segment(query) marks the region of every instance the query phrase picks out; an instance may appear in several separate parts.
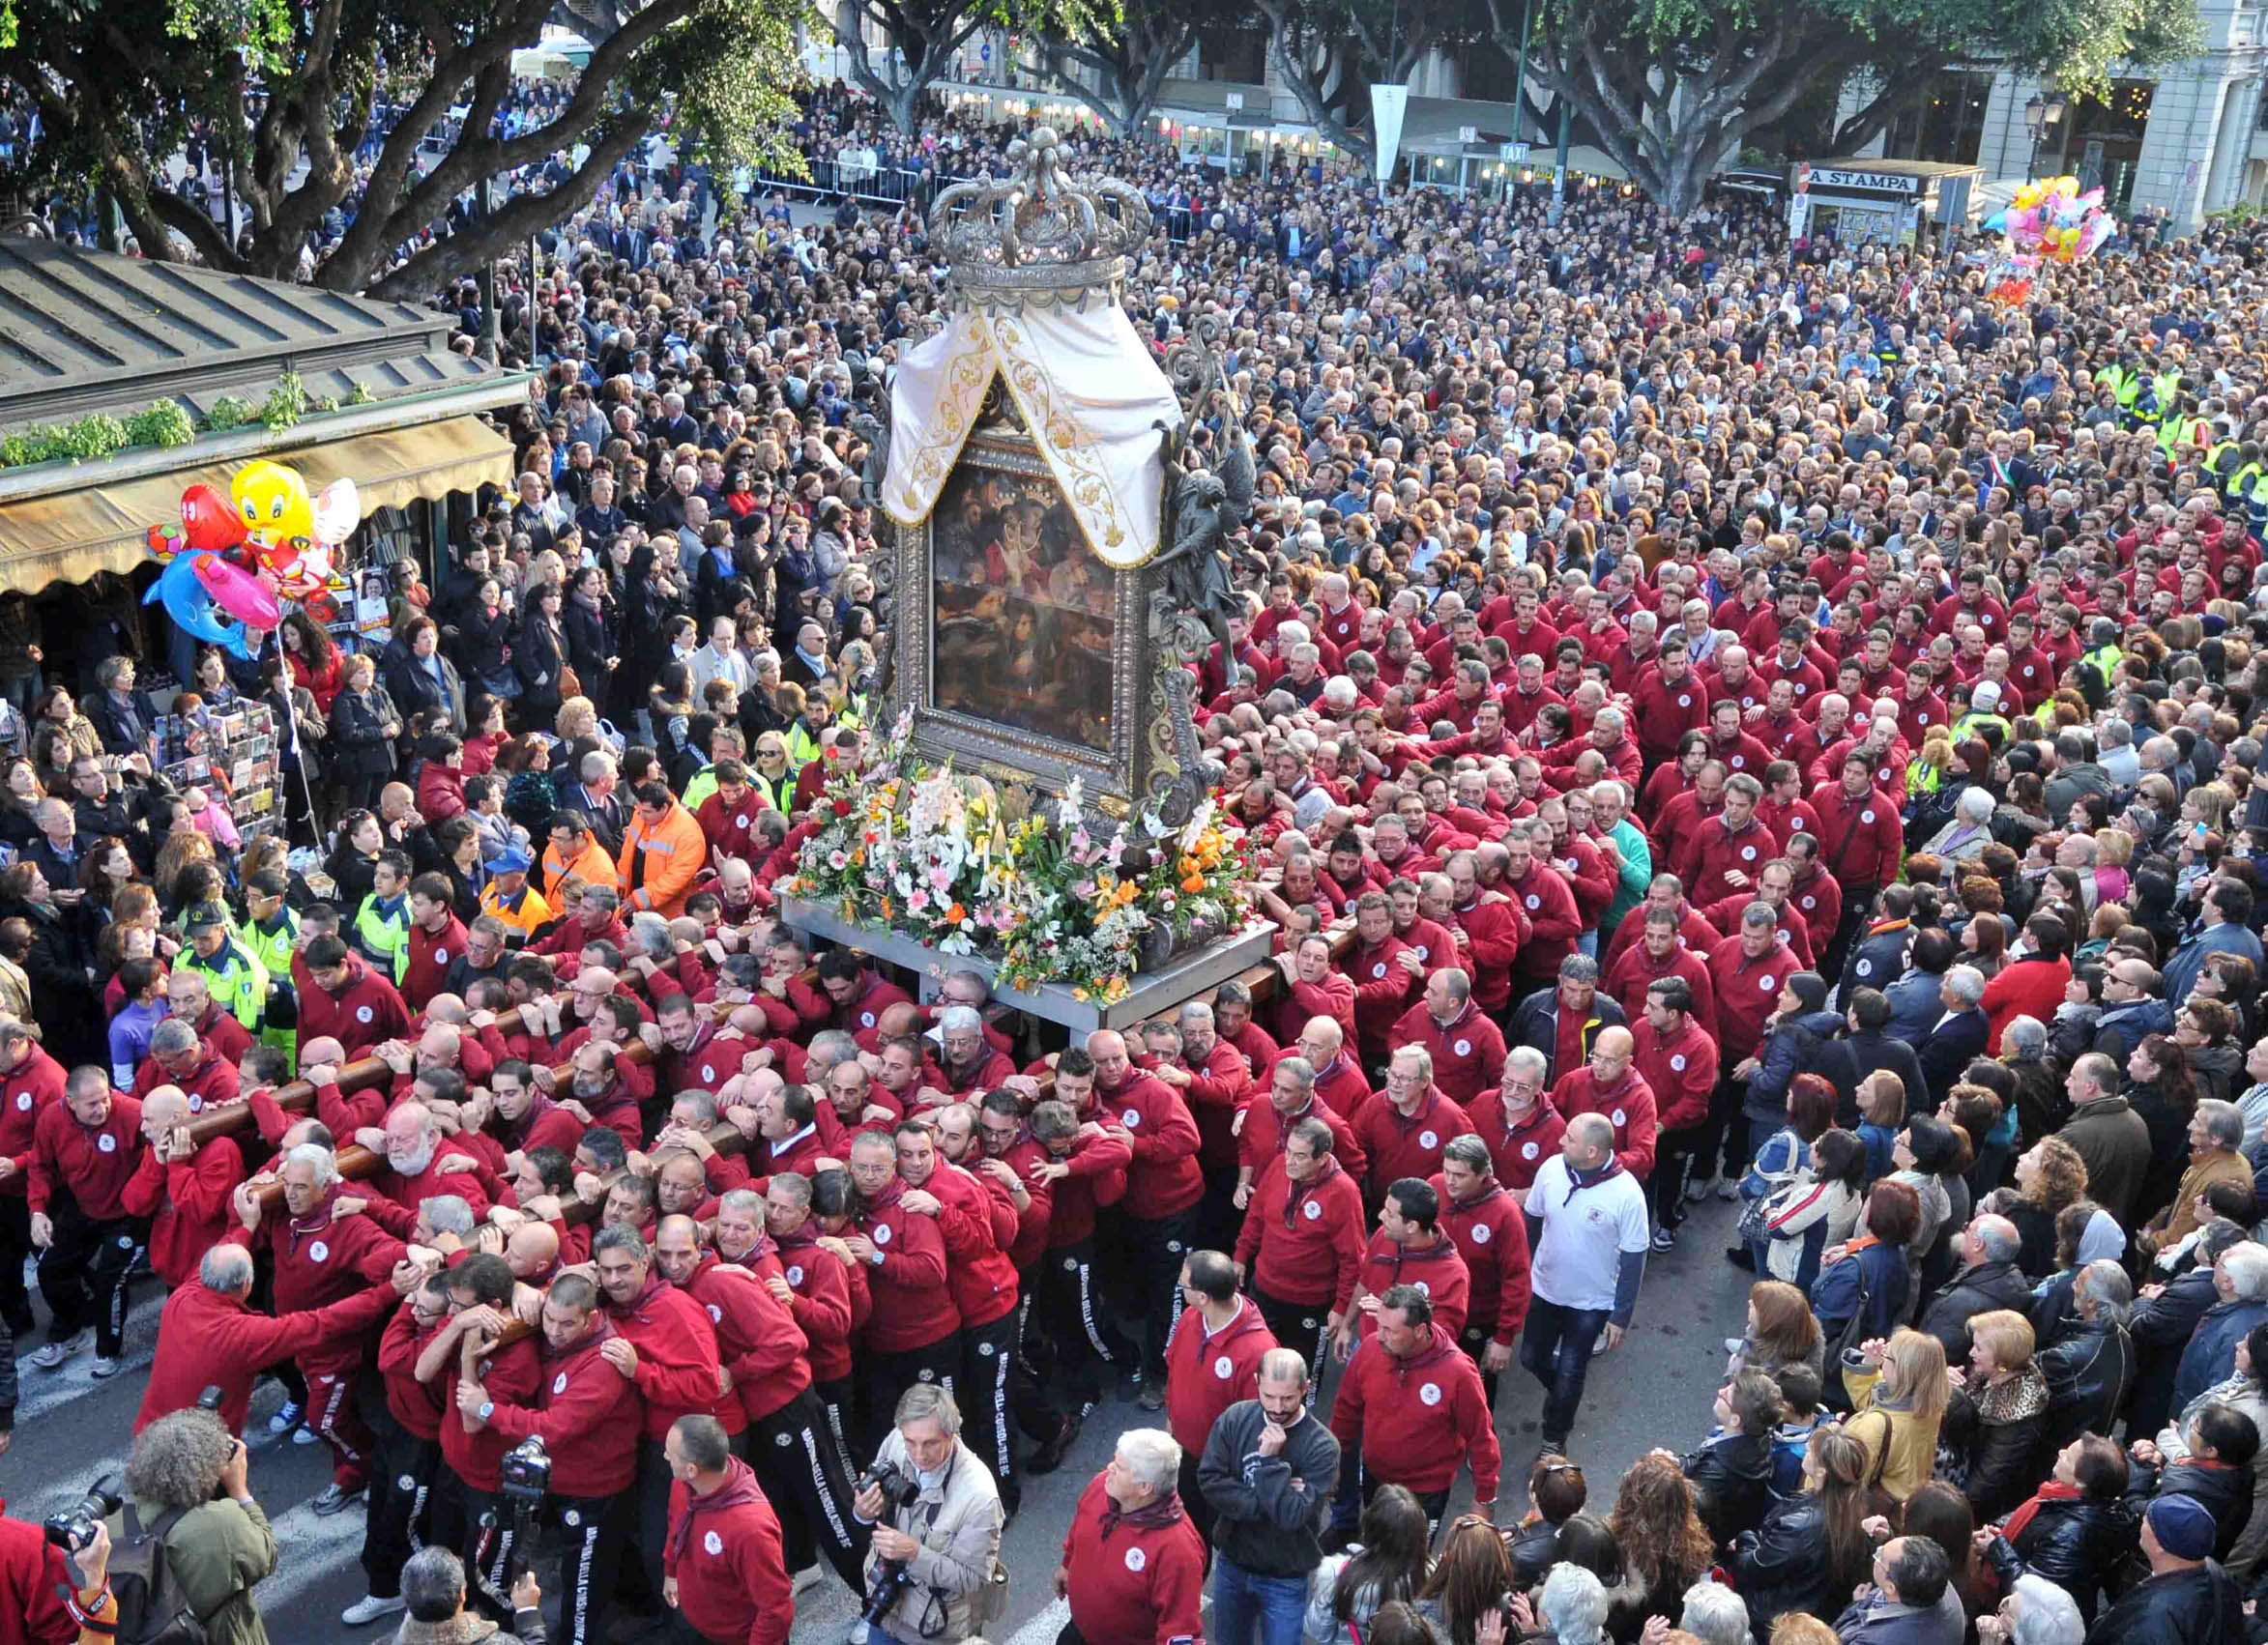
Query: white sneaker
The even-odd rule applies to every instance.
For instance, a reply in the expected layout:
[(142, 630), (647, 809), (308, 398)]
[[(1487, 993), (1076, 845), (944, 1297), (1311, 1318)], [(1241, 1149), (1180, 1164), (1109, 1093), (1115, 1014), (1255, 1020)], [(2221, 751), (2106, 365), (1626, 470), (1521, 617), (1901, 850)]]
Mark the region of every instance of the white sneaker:
[(66, 1342), (50, 1342), (43, 1345), (28, 1358), (34, 1370), (56, 1371), (73, 1355), (91, 1345), (94, 1339), (92, 1329), (83, 1330)]
[(299, 1425), (304, 1413), (302, 1404), (295, 1401), (287, 1401), (269, 1419), (268, 1429), (272, 1434), (280, 1435), (286, 1433)]
[(342, 1623), (357, 1627), (365, 1625), (386, 1616), (403, 1611), (406, 1603), (401, 1598), (383, 1598), (367, 1596), (345, 1608), (340, 1614)]
[(310, 1428), (301, 1426), (293, 1432), (291, 1443), (296, 1446), (309, 1446), (319, 1443), (320, 1436)]
[(1721, 1179), (1716, 1175), (1705, 1177), (1697, 1177), (1690, 1181), (1685, 1192), (1685, 1198), (1689, 1201), (1700, 1201), (1705, 1199), (1709, 1194), (1720, 1186)]
[(119, 1373), (124, 1368), (122, 1358), (98, 1356), (91, 1369), (91, 1374), (96, 1379), (106, 1379)]
[(792, 1581), (792, 1593), (797, 1597), (824, 1581), (825, 1572), (822, 1566), (816, 1562), (794, 1573)]
[(1729, 1202), (1736, 1200), (1740, 1198), (1739, 1179), (1728, 1176), (1720, 1180), (1716, 1187), (1716, 1196), (1719, 1200)]

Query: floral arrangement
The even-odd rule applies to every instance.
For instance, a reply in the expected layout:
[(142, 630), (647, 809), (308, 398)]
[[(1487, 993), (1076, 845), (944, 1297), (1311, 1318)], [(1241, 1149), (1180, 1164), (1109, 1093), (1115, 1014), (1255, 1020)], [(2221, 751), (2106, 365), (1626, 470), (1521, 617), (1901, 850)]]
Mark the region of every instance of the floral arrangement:
[(903, 717), (864, 766), (829, 765), (820, 800), (822, 826), (804, 842), (787, 895), (829, 904), (847, 920), (887, 925), (947, 953), (990, 957), (1003, 983), (1025, 991), (1049, 982), (1066, 986), (1080, 998), (1108, 1003), (1124, 996), (1135, 974), (1177, 951), (1241, 929), (1248, 913), (1250, 878), (1240, 835), (1223, 827), (1209, 798), (1178, 831), (1150, 814), (1101, 836), (1088, 822), (1076, 779), (1061, 798), (1010, 826), (991, 784), (919, 762), (911, 747), (911, 719)]

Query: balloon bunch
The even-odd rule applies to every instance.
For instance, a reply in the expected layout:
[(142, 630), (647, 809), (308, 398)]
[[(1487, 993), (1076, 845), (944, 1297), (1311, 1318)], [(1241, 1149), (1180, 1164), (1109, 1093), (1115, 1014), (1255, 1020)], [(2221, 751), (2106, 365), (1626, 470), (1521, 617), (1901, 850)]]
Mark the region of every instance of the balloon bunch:
[(2017, 191), (2002, 217), (2002, 227), (2010, 252), (2068, 265), (2084, 261), (2116, 232), (2116, 221), (2104, 207), (2104, 190), (2099, 187), (2082, 191), (2077, 179), (2068, 175), (2028, 183)]
[(304, 477), (287, 466), (261, 459), (237, 472), (227, 498), (208, 484), (191, 485), (182, 495), (180, 522), (152, 526), (145, 540), (165, 568), (143, 603), (160, 603), (183, 630), (249, 660), (264, 635), (280, 621), (279, 597), (308, 602), (327, 596), (332, 550), (348, 538), (361, 521), (361, 503), (353, 480), (340, 477), (311, 500)]

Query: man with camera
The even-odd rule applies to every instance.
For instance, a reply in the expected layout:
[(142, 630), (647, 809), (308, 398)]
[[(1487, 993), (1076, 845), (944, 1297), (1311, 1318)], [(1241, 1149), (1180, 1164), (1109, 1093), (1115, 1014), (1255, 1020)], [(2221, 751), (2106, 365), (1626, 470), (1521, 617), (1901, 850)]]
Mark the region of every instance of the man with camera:
[(275, 1571), (278, 1552), (268, 1519), (248, 1489), (247, 1450), (212, 1411), (194, 1408), (163, 1415), (135, 1436), (123, 1480), (139, 1526), (162, 1540), (167, 1567), (215, 1645), (266, 1645), (268, 1636), (252, 1597), (252, 1586)]
[(480, 1382), (490, 1398), (531, 1400), (543, 1375), (538, 1340), (509, 1332), (514, 1282), (507, 1262), (491, 1253), (470, 1255), (445, 1275), (449, 1316), (420, 1347), (413, 1371), (420, 1383), (441, 1387), (440, 1449), (446, 1466), (441, 1476), (443, 1501), (435, 1506), (435, 1522), (461, 1524), (468, 1567), (490, 1585), (501, 1589), (515, 1536), (503, 1490), (502, 1464), (507, 1446), (495, 1429), (471, 1429), (456, 1404), (457, 1386), (466, 1379)]
[(52, 1314), (48, 1340), (29, 1360), (34, 1370), (56, 1371), (91, 1338), (97, 1350), (93, 1375), (103, 1379), (120, 1371), (130, 1275), (148, 1235), (148, 1225), (129, 1212), (124, 1196), (136, 1169), (140, 1104), (112, 1090), (106, 1071), (91, 1065), (74, 1068), (67, 1079), (64, 1103), (48, 1105), (38, 1116), (28, 1169), (27, 1195), (32, 1244), (40, 1250), (39, 1284)]
[(782, 1529), (748, 1464), (733, 1455), (724, 1429), (712, 1416), (687, 1415), (674, 1423), (664, 1442), (672, 1478), (669, 1537), (664, 1557), (664, 1601), (675, 1610), (675, 1638), (712, 1645), (785, 1645), (794, 1617), (794, 1601), (784, 1556)]
[(541, 1306), (541, 1375), (533, 1401), (494, 1399), (477, 1374), (460, 1379), (453, 1400), (461, 1420), (470, 1433), (490, 1428), (513, 1450), (507, 1458), (539, 1486), (564, 1532), (560, 1584), (565, 1605), (565, 1637), (577, 1645), (605, 1640), (611, 1598), (631, 1515), (626, 1492), (636, 1475), (639, 1398), (626, 1372), (602, 1352), (618, 1337), (593, 1283), (579, 1274), (567, 1274), (554, 1282)]
[(1071, 1622), (1058, 1645), (1154, 1645), (1157, 1640), (1200, 1639), (1205, 1631), (1198, 1612), (1205, 1579), (1206, 1547), (1181, 1504), (1178, 1485), (1181, 1460), (1180, 1448), (1167, 1431), (1142, 1428), (1121, 1434), (1111, 1463), (1090, 1484), (1074, 1511), (1055, 1578), (1055, 1592), (1069, 1601)]
[(1005, 1605), (1005, 1573), (998, 1564), (1003, 1514), (996, 1486), (982, 1460), (960, 1444), (961, 1414), (949, 1391), (931, 1382), (908, 1388), (895, 1405), (895, 1426), (883, 1441), (873, 1466), (859, 1480), (853, 1512), (861, 1522), (874, 1526), (866, 1573), (867, 1603), (854, 1637), (869, 1645), (950, 1645), (980, 1631)]

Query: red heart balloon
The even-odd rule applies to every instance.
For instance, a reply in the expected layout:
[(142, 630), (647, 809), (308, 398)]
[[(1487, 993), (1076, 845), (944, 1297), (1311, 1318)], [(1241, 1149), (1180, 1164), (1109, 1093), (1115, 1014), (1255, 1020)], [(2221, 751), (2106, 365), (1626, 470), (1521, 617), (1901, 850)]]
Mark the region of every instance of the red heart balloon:
[(229, 498), (207, 483), (189, 486), (183, 494), (181, 505), (182, 521), (189, 547), (198, 551), (218, 552), (234, 546), (243, 536), (242, 521)]

